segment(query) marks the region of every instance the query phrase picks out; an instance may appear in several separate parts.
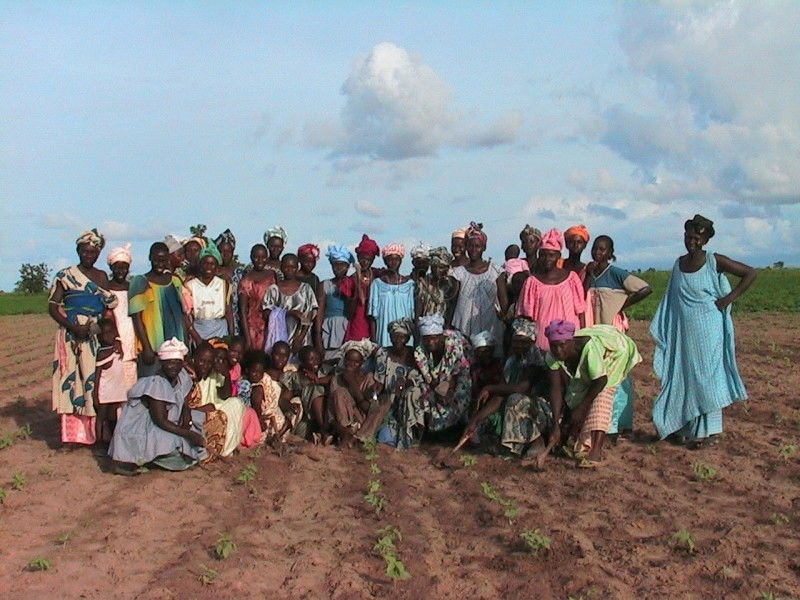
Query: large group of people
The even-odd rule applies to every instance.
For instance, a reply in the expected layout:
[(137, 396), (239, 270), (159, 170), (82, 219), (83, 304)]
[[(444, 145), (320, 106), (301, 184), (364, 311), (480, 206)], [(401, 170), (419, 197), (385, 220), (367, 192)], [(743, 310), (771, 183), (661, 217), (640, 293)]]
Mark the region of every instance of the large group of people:
[[(371, 439), (398, 449), (412, 448), (425, 439), (442, 440), (535, 460), (541, 467), (549, 453), (563, 450), (581, 467), (601, 466), (607, 437), (632, 434), (634, 407), (633, 369), (642, 359), (628, 332), (626, 309), (652, 293), (643, 279), (615, 265), (614, 241), (607, 235), (595, 236), (587, 262), (582, 257), (592, 237), (584, 225), (542, 232), (527, 224), (498, 265), (484, 257), (488, 239), (480, 222), (453, 231), (449, 246), (418, 245), (410, 249), (410, 269), (404, 269), (405, 247), (395, 242), (381, 247), (366, 234), (354, 248), (331, 244), (325, 253), (333, 276), (322, 280), (315, 270), (323, 252), (314, 244), (301, 244), (295, 253), (286, 252), (288, 237), (283, 227), (270, 228), (250, 250), (246, 266), (236, 260), (237, 239), (229, 229), (215, 238), (167, 236), (149, 247), (149, 271), (133, 276), (130, 244), (107, 252), (108, 272), (95, 267), (106, 241), (98, 230), (85, 231), (76, 241), (78, 264), (57, 272), (50, 293), (49, 313), (58, 324), (53, 365), (53, 409), (60, 415), (63, 444), (89, 444), (112, 457), (117, 473), (136, 474), (149, 463), (174, 471), (230, 455), (240, 447), (307, 442), (348, 445)], [(685, 254), (676, 260), (666, 292), (650, 325), (656, 348), (653, 368), (663, 384), (652, 411), (659, 437), (695, 447), (711, 443), (722, 430), (722, 409), (747, 395), (736, 366), (731, 303), (753, 283), (755, 269), (704, 248), (714, 234), (713, 222), (699, 215), (684, 223)], [(727, 274), (740, 278), (732, 289)]]

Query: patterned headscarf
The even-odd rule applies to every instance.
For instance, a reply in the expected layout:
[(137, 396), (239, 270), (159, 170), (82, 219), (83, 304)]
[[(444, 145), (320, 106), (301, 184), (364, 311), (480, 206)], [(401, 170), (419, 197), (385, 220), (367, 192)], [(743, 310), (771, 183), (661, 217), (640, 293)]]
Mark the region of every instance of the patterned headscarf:
[(160, 361), (178, 359), (182, 360), (188, 352), (188, 349), (186, 345), (175, 337), (172, 337), (171, 339), (164, 342), (159, 346), (157, 354)]
[(584, 239), (584, 241), (588, 243), (590, 236), (588, 230), (585, 225), (582, 224), (570, 227), (564, 232), (564, 238), (572, 236), (579, 236)]
[(396, 255), (401, 257), (405, 257), (405, 248), (403, 244), (397, 243), (391, 243), (384, 246), (382, 250), (382, 255), (384, 258), (391, 255)]
[(380, 255), (380, 249), (377, 243), (367, 235), (363, 233), (362, 239), (358, 246), (356, 247), (355, 252), (358, 254), (368, 255), (374, 257)]
[(411, 248), (410, 253), (411, 258), (422, 258), (429, 259), (432, 248), (428, 243), (420, 242), (419, 244)]
[(513, 335), (526, 338), (535, 341), (537, 336), (537, 326), (535, 322), (525, 318), (517, 317), (512, 323), (512, 327)]
[(105, 244), (105, 237), (95, 228), (85, 231), (76, 239), (76, 246), (80, 246), (86, 244), (90, 245), (101, 250)]
[(119, 262), (123, 262), (130, 265), (132, 263), (131, 244), (127, 242), (124, 246), (111, 249), (108, 254), (107, 258), (107, 262), (109, 266)]
[(264, 242), (266, 244), (268, 244), (269, 240), (274, 237), (280, 238), (283, 241), (284, 245), (288, 242), (288, 237), (286, 231), (283, 226), (279, 225), (271, 228), (266, 231), (263, 236)]
[(235, 250), (236, 244), (236, 239), (234, 235), (229, 228), (225, 230), (214, 239), (214, 242), (218, 247), (224, 243), (229, 243)]
[(542, 238), (540, 248), (542, 250), (552, 250), (560, 252), (562, 251), (564, 243), (562, 233), (556, 228), (551, 228)]
[(311, 243), (302, 245), (298, 248), (297, 253), (298, 257), (306, 255), (312, 256), (314, 260), (318, 260), (320, 256), (320, 248), (316, 245)]
[(352, 264), (355, 262), (355, 258), (350, 250), (346, 246), (340, 245), (329, 245), (327, 249), (326, 256), (331, 263), (336, 262), (346, 262)]
[(466, 237), (468, 238), (472, 237), (476, 237), (480, 239), (485, 246), (488, 240), (488, 239), (486, 234), (482, 231), (483, 227), (483, 224), (472, 221), (470, 224)]
[(531, 226), (527, 223), (519, 235), (521, 241), (530, 236), (534, 236), (541, 240), (542, 238), (542, 233), (539, 229)]
[(352, 340), (344, 343), (340, 349), (341, 354), (340, 365), (343, 366), (345, 357), (348, 352), (355, 350), (366, 360), (378, 347), (375, 343), (368, 339), (357, 341)]
[(205, 257), (210, 256), (214, 258), (217, 261), (218, 265), (222, 265), (222, 259), (221, 254), (218, 249), (216, 245), (213, 241), (209, 240), (206, 246), (200, 253), (198, 260), (203, 260)]
[(437, 266), (441, 265), (446, 266), (450, 266), (454, 258), (447, 248), (442, 246), (432, 249), (429, 254), (430, 264), (432, 266)]
[(421, 316), (418, 320), (419, 330), (421, 336), (438, 335), (442, 334), (444, 329), (444, 316), (437, 314), (432, 315)]
[(412, 335), (412, 323), (407, 319), (399, 319), (392, 321), (388, 324), (387, 328), (390, 335), (394, 333), (400, 333), (405, 335), (410, 338)]
[(208, 343), (215, 349), (228, 349), (229, 345), (221, 338), (216, 337), (208, 340)]

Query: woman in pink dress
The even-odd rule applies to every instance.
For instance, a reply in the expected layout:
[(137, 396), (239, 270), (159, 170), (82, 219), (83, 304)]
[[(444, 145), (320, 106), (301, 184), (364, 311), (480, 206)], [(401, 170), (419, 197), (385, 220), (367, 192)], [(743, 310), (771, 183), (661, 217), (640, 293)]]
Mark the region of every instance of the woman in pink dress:
[(380, 253), (380, 248), (376, 242), (364, 234), (361, 241), (355, 250), (357, 260), (356, 265), (356, 272), (351, 276), (344, 279), (339, 287), (340, 294), (346, 298), (346, 314), (349, 320), (343, 341), (359, 341), (370, 338), (370, 324), (367, 314), (370, 287), (373, 281), (382, 275), (383, 270), (372, 267), (374, 260)]
[(527, 317), (537, 324), (536, 346), (545, 351), (549, 351), (549, 343), (544, 333), (545, 327), (552, 321), (558, 319), (573, 323), (577, 329), (583, 327), (586, 307), (585, 294), (582, 282), (576, 273), (557, 266), (563, 247), (563, 238), (561, 232), (554, 228), (547, 232), (542, 238), (538, 253), (538, 268), (525, 281), (517, 306), (517, 316)]
[(241, 316), (242, 330), (247, 349), (263, 351), (266, 337), (266, 322), (262, 308), (262, 301), (268, 288), (277, 281), (274, 271), (266, 268), (269, 256), (266, 246), (262, 244), (257, 244), (252, 247), (250, 255), (252, 269), (243, 277), (238, 286), (239, 308)]

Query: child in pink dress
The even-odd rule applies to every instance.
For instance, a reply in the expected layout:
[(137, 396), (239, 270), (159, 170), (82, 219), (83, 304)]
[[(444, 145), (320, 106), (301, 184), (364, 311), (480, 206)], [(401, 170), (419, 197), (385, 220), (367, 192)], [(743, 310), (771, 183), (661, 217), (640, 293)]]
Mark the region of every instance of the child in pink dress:
[(123, 355), (120, 351), (117, 339), (118, 331), (114, 319), (105, 319), (100, 322), (100, 332), (98, 337), (100, 344), (96, 356), (94, 399), (96, 416), (95, 423), (95, 430), (97, 443), (109, 443), (111, 439), (118, 415), (127, 399), (127, 386)]

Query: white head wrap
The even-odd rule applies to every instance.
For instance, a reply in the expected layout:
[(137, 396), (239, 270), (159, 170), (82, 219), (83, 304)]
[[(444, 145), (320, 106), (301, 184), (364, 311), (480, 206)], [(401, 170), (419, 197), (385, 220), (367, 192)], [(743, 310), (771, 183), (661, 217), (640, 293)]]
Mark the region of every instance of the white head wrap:
[(167, 234), (164, 239), (164, 242), (167, 247), (170, 254), (171, 254), (183, 247), (184, 239), (177, 236), (173, 234)]
[(474, 348), (486, 347), (487, 346), (494, 346), (496, 342), (491, 332), (484, 330), (471, 336), (470, 339), (471, 343)]
[(167, 360), (178, 359), (182, 360), (188, 352), (188, 349), (186, 345), (175, 337), (162, 343), (157, 352), (159, 360)]
[(439, 335), (443, 333), (444, 327), (444, 319), (442, 315), (435, 314), (437, 315), (429, 315), (420, 317), (418, 321), (419, 328), (421, 336), (435, 335)]

